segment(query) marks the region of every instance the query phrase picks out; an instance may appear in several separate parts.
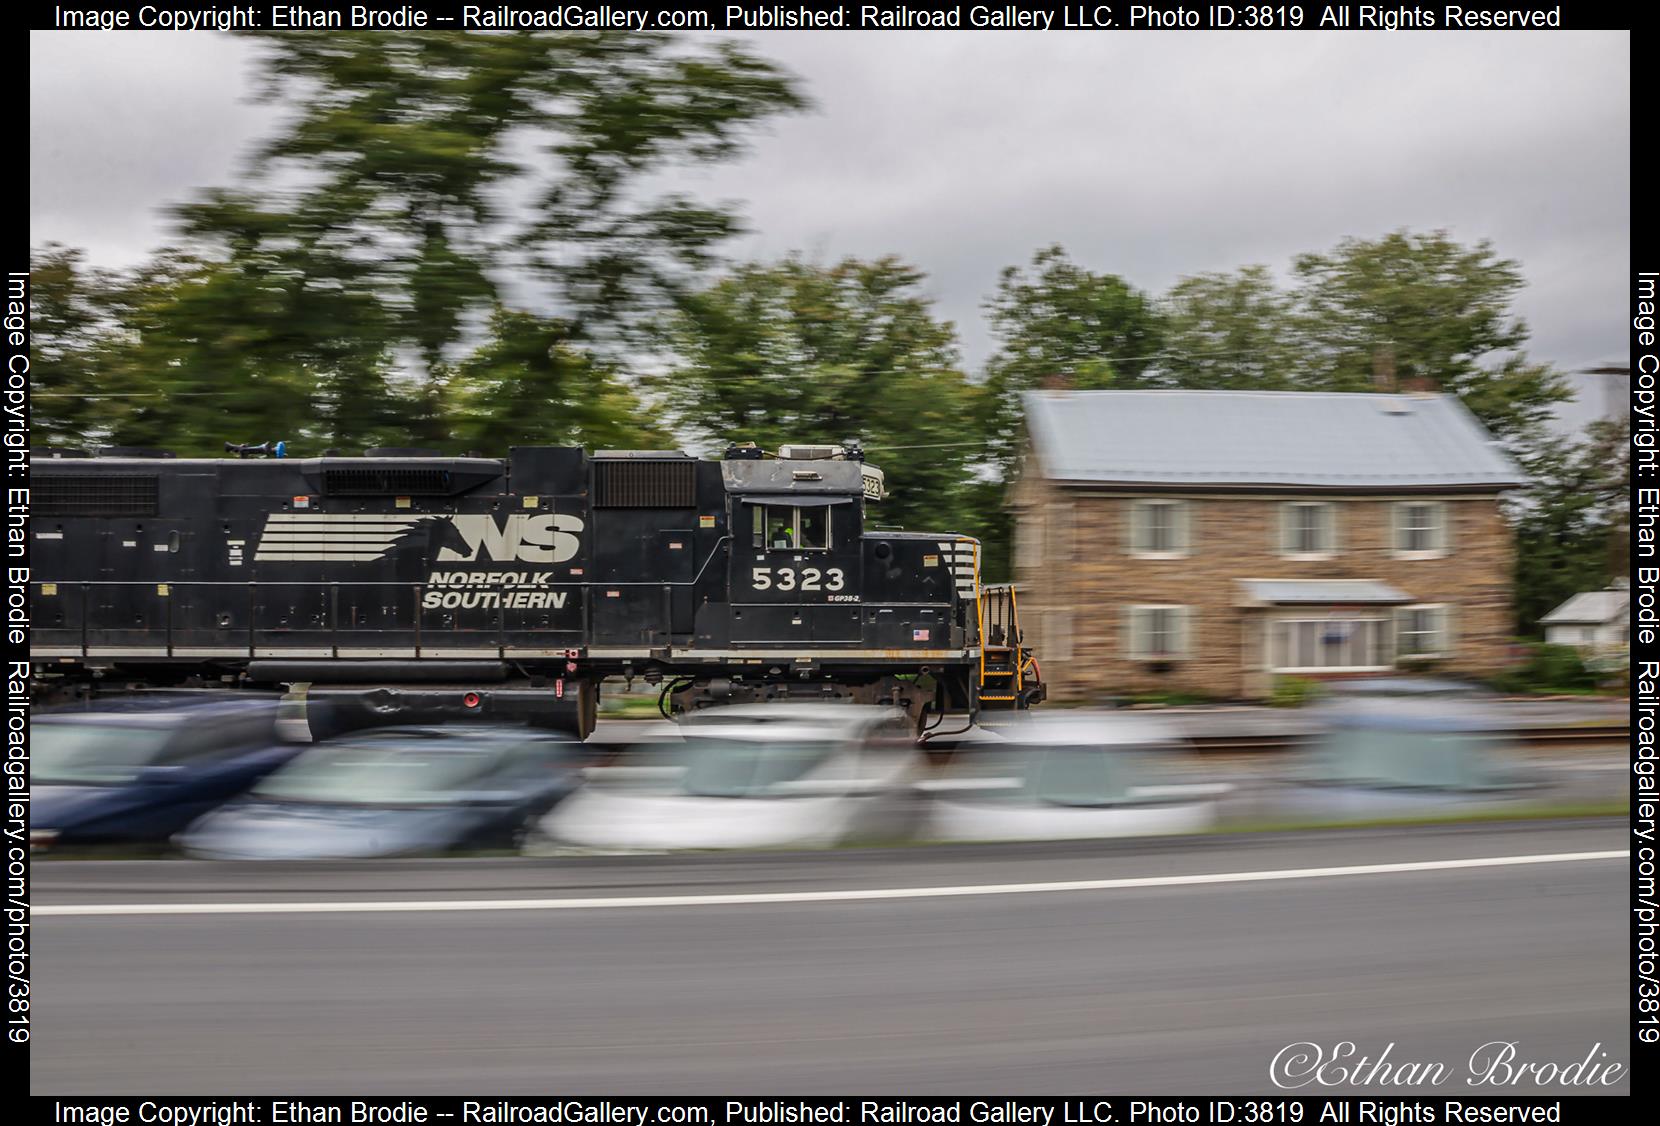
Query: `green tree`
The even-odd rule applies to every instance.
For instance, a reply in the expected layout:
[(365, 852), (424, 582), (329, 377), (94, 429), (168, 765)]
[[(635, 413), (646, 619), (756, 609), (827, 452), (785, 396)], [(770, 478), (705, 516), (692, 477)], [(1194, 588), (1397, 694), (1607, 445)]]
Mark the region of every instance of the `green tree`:
[(1295, 258), (1297, 339), (1309, 357), (1309, 389), (1366, 390), (1376, 387), (1380, 369), (1403, 387), (1419, 387), (1453, 393), (1500, 439), (1522, 440), (1542, 425), (1553, 405), (1571, 396), (1563, 377), (1548, 366), (1528, 362), (1522, 352), (1530, 334), (1524, 321), (1513, 315), (1511, 304), (1524, 283), (1518, 262), (1498, 257), (1487, 240), (1465, 248), (1443, 231), (1423, 235), (1400, 230), (1376, 240), (1347, 239), (1327, 254), (1305, 254)]
[(749, 264), (702, 290), (685, 295), (662, 327), (662, 339), (673, 361), (650, 385), (673, 427), (709, 444), (752, 440), (768, 450), (789, 443), (833, 444), (856, 437), (885, 474), (890, 497), (871, 508), (870, 521), (925, 530), (978, 531), (986, 516), (968, 502), (978, 444), (973, 427), (979, 393), (960, 372), (954, 326), (936, 318), (920, 272), (892, 258), (817, 266), (793, 256), (775, 264)]
[(1629, 572), (1629, 498), (1631, 451), (1628, 426), (1624, 422), (1604, 421), (1593, 424), (1578, 443), (1549, 439), (1533, 443), (1522, 459), (1531, 483), (1510, 505), (1517, 541), (1515, 573), (1516, 614), (1521, 633), (1540, 636), (1539, 619), (1576, 592), (1603, 589), (1613, 577)]
[[(175, 208), (185, 238), (242, 273), (276, 257), (293, 269), (295, 296), (345, 295), (364, 313), (291, 328), (307, 350), (320, 338), (360, 353), (384, 349), (415, 379), (410, 438), (434, 445), (447, 440), (446, 383), (454, 356), (498, 306), (506, 279), (540, 282), (523, 299), (558, 310), (578, 339), (613, 338), (709, 261), (714, 245), (739, 228), (731, 210), (652, 190), (649, 180), (676, 166), (718, 160), (735, 154), (747, 129), (767, 116), (806, 105), (793, 80), (772, 65), (729, 44), (690, 48), (685, 40), (640, 33), (442, 34), (375, 35), (271, 33), (262, 37), (263, 95), (291, 110), (277, 134), (257, 151), (245, 184)], [(369, 385), (340, 396), (375, 398), (380, 373), (357, 369)]]
[(448, 412), (452, 437), (464, 447), (499, 454), (514, 445), (580, 445), (590, 449), (663, 448), (674, 440), (655, 425), (630, 386), (621, 381), (614, 368), (580, 347), (572, 338), (569, 326), (561, 321), (499, 306), (492, 316), (489, 339), (456, 366)]
[(111, 275), (86, 268), (82, 251), (51, 243), (35, 252), (30, 272), (31, 302), (31, 427), (36, 445), (79, 448), (100, 445), (107, 426), (99, 384), (100, 348), (112, 330), (107, 311), (116, 281)]
[(1291, 298), (1277, 286), (1266, 266), (1247, 266), (1232, 274), (1209, 273), (1183, 278), (1174, 285), (1161, 304), (1164, 317), (1164, 351), (1158, 365), (1165, 380), (1177, 387), (1209, 389), (1293, 390), (1306, 378), (1306, 358), (1294, 336)]
[[(350, 448), (376, 444), (449, 446), (457, 438), (495, 434), (476, 394), (459, 385), (457, 362), (483, 332), (496, 332), (466, 371), (494, 371), (489, 356), (517, 349), (538, 318), (504, 319), (504, 287), (521, 304), (559, 312), (560, 362), (531, 367), (524, 380), (594, 378), (591, 412), (618, 414), (574, 423), (571, 434), (636, 433), (638, 405), (606, 362), (566, 360), (613, 345), (707, 264), (717, 243), (739, 228), (732, 211), (657, 188), (671, 169), (730, 157), (757, 122), (806, 105), (793, 78), (737, 47), (632, 33), (443, 34), (284, 34), (261, 35), (263, 96), (290, 111), (235, 187), (210, 191), (174, 209), (181, 241), (144, 270), (89, 290), (92, 277), (74, 256), (42, 257), (47, 300), (33, 318), (38, 342), (50, 352), (35, 373), (37, 386), (94, 387), (102, 396), (80, 406), (66, 397), (43, 417), (50, 437), (164, 445), (190, 453), (216, 452), (223, 440), (279, 437)], [(554, 400), (517, 386), (520, 402)], [(463, 434), (451, 436), (451, 414), (460, 408)]]
[(1072, 262), (1063, 248), (1054, 245), (1037, 251), (1028, 268), (1007, 267), (1001, 273), (997, 291), (984, 306), (997, 347), (986, 368), (987, 415), (983, 421), (989, 458), (1006, 477), (1016, 455), (1022, 415), (1020, 393), (1046, 385), (1079, 389), (1144, 387), (1156, 381), (1156, 361), (1163, 337), (1162, 321), (1151, 298), (1115, 275), (1094, 273)]
[(1026, 390), (1055, 379), (1077, 389), (1141, 386), (1153, 377), (1163, 332), (1160, 319), (1151, 299), (1116, 275), (1094, 273), (1072, 262), (1063, 248), (1054, 244), (1035, 253), (1028, 268), (1008, 267), (1001, 272), (997, 291), (984, 305), (998, 349), (988, 367), (992, 377), (1011, 390)]
[[(1157, 355), (1163, 345), (1164, 325), (1153, 299), (1116, 275), (1094, 273), (1072, 262), (1063, 248), (1053, 244), (1036, 252), (1027, 268), (1006, 267), (1000, 275), (997, 291), (983, 306), (997, 347), (986, 365), (980, 413), (971, 421), (983, 444), (977, 479), (1012, 483), (1023, 432), (1023, 392), (1044, 386), (1083, 389), (1140, 387), (1159, 384)], [(1013, 529), (1006, 511), (996, 503), (981, 521), (980, 532), (997, 576), (1007, 575)]]
[(191, 455), (221, 454), (224, 441), (278, 440), (364, 446), (395, 437), (403, 445), (402, 420), (414, 409), (409, 396), (388, 382), (389, 352), (374, 342), (376, 324), (384, 324), (384, 310), (370, 293), (312, 284), (275, 242), (237, 253), (228, 260), (208, 260), (181, 251), (165, 251), (140, 269), (105, 277), (94, 296), (93, 341), (80, 347), (56, 320), (37, 311), (34, 325), (43, 359), (35, 374), (43, 406), (54, 412), (64, 400), (50, 390), (75, 364), (63, 367), (56, 352), (69, 342), (84, 369), (92, 444), (156, 445)]

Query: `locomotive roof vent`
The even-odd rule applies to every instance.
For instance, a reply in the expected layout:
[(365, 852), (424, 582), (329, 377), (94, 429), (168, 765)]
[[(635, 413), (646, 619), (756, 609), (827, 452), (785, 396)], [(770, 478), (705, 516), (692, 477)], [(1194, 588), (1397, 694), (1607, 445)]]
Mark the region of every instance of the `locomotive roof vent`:
[(780, 446), (777, 456), (781, 459), (794, 460), (841, 460), (864, 461), (864, 452), (858, 438), (847, 438), (838, 445), (820, 444), (793, 444)]
[(330, 496), (417, 495), (448, 495), (453, 491), (450, 471), (441, 468), (384, 466), (372, 467), (325, 467), (322, 472), (323, 493)]
[(779, 459), (796, 460), (824, 460), (833, 459), (840, 460), (844, 455), (843, 447), (828, 445), (797, 445), (784, 445), (779, 448), (778, 455)]
[(592, 456), (597, 460), (661, 460), (666, 459), (691, 460), (690, 456), (682, 451), (638, 450), (596, 450)]

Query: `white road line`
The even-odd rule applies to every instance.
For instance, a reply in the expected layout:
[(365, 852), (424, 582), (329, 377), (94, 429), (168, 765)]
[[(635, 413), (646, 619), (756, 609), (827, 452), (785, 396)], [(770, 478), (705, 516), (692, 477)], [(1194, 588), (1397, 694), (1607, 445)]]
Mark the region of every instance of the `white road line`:
[(84, 916), (478, 912), (683, 907), (921, 899), (1089, 891), (1294, 880), (1624, 859), (1630, 854), (1625, 849), (1571, 853), (1543, 854), (1313, 868), (1029, 883), (817, 891), (543, 899), (451, 900), (421, 900), (44, 905), (33, 907), (34, 916)]

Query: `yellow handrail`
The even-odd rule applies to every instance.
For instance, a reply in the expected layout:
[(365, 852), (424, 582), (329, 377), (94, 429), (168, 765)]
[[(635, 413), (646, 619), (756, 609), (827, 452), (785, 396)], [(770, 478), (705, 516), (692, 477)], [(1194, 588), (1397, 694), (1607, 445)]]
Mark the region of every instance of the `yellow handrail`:
[(1023, 672), (1017, 609), (1016, 591), (1012, 582), (1008, 587), (1010, 606), (1009, 611), (1008, 634), (1012, 649), (1013, 661), (1016, 671), (1016, 684), (1017, 692), (1023, 689)]
[(983, 591), (980, 583), (979, 560), (979, 541), (974, 539), (973, 566), (973, 577), (977, 625), (977, 639), (979, 644), (980, 686), (983, 687), (985, 682), (985, 647)]

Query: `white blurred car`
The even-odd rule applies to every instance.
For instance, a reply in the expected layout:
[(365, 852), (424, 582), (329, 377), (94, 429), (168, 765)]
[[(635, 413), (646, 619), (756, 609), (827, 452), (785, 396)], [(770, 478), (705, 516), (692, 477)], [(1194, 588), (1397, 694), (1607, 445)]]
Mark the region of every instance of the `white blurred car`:
[(1181, 740), (1166, 724), (1143, 716), (1118, 713), (1072, 713), (1058, 716), (1031, 717), (998, 732), (1000, 740), (960, 749), (943, 775), (917, 784), (927, 803), (921, 836), (935, 841), (982, 841), (1099, 838), (1199, 832), (1216, 823), (1218, 799), (1232, 789), (1225, 784), (1167, 782), (1156, 756), (1181, 750)]
[(778, 703), (734, 706), (698, 712), (682, 721), (682, 745), (655, 752), (673, 761), (663, 766), (613, 766), (589, 769), (585, 786), (541, 821), (531, 852), (562, 845), (608, 850), (648, 850), (819, 847), (855, 840), (881, 840), (910, 835), (914, 804), (910, 787), (921, 765), (908, 716), (896, 709), (857, 705)]

